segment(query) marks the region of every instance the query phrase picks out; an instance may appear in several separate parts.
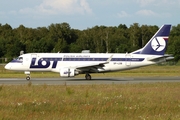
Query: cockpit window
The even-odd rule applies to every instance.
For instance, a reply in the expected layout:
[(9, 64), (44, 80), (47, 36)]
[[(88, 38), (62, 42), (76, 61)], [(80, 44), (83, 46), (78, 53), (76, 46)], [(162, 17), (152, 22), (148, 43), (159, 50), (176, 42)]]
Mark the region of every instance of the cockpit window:
[(23, 57), (19, 57), (19, 60), (22, 61), (23, 61)]
[(16, 60), (23, 61), (23, 57), (17, 57)]

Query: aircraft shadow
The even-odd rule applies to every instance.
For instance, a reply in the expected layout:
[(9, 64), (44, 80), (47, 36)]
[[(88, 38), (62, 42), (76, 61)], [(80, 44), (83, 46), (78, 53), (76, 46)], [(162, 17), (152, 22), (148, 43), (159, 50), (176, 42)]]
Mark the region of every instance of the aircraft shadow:
[(63, 81), (132, 81), (130, 80), (125, 79), (111, 78), (96, 78), (89, 80), (88, 80), (81, 78), (76, 78), (72, 79), (67, 79)]
[(131, 81), (134, 79), (124, 78), (92, 78), (91, 80), (87, 80), (83, 78), (43, 78), (45, 79), (41, 78), (42, 79), (38, 78), (33, 78), (29, 81), (84, 81), (88, 82), (95, 81)]

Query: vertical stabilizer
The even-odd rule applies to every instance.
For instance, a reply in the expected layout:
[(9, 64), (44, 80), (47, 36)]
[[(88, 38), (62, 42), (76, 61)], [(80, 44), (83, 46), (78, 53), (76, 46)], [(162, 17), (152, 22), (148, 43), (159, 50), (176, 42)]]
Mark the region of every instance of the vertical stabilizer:
[(160, 55), (164, 55), (164, 54), (166, 50), (167, 45), (170, 32), (171, 26), (172, 25), (163, 25), (155, 34), (143, 48), (139, 50), (132, 52), (134, 54), (145, 54)]

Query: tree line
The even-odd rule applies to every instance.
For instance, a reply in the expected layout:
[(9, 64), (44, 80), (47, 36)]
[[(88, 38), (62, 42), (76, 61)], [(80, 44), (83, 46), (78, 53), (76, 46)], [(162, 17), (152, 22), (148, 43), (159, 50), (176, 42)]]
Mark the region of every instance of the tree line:
[[(13, 28), (8, 24), (4, 25), (0, 24), (0, 58), (4, 57), (13, 58), (19, 55), (21, 50), (25, 51), (25, 53), (41, 52), (45, 53), (50, 52), (73, 53), (78, 53), (84, 50), (89, 50), (93, 53), (120, 53), (131, 52), (138, 49), (143, 47), (159, 28), (155, 24), (154, 26), (144, 25), (139, 25), (138, 23), (134, 23), (128, 27), (124, 24), (121, 24), (117, 26), (110, 27), (104, 26), (95, 26), (91, 28), (88, 28), (84, 30), (72, 29), (68, 23), (59, 23), (55, 24), (52, 24), (47, 27), (28, 28), (22, 25), (17, 28)], [(180, 24), (176, 25), (178, 26), (173, 26), (171, 30), (169, 40), (169, 44), (168, 48), (166, 52), (167, 54), (171, 54), (175, 57), (174, 61), (178, 61), (180, 58)]]

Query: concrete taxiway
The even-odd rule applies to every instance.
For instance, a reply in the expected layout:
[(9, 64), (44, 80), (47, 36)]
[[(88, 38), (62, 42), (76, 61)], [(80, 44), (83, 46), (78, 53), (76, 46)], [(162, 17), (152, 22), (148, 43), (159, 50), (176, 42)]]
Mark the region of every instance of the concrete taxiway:
[[(70, 85), (81, 85), (98, 84), (119, 84), (136, 83), (148, 83), (165, 82), (180, 82), (180, 76), (176, 76), (178, 77), (134, 77), (136, 78), (128, 77), (116, 77), (98, 78), (94, 78), (91, 80), (86, 80), (83, 78), (31, 78), (31, 80), (30, 80), (33, 85), (40, 85), (44, 84), (51, 85), (65, 85), (63, 84)], [(9, 85), (20, 85), (27, 84), (30, 82), (23, 78), (0, 78), (0, 84)]]

